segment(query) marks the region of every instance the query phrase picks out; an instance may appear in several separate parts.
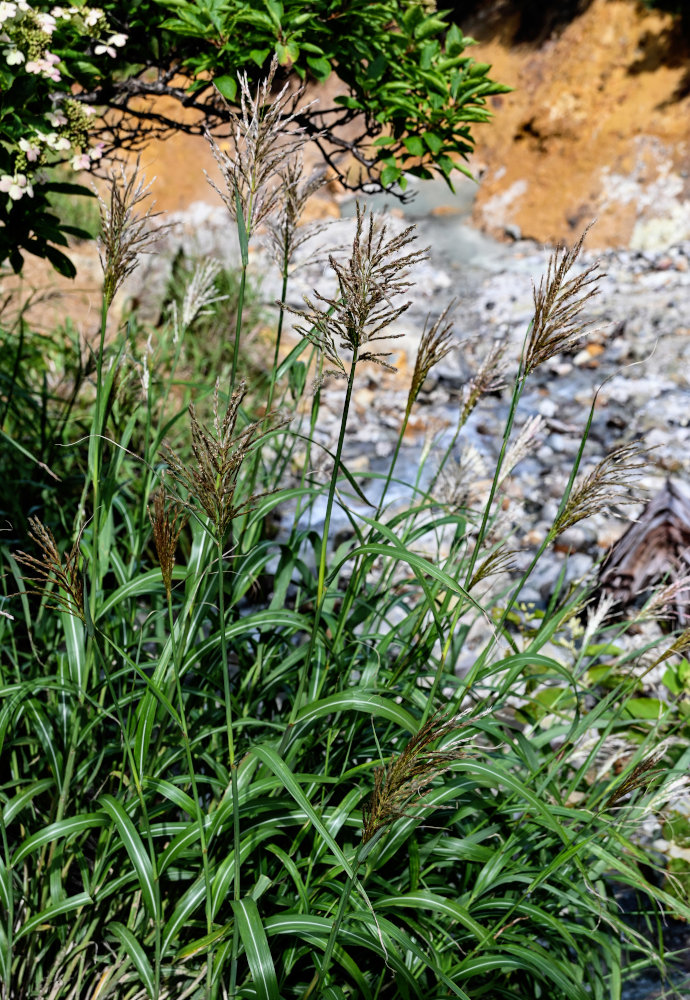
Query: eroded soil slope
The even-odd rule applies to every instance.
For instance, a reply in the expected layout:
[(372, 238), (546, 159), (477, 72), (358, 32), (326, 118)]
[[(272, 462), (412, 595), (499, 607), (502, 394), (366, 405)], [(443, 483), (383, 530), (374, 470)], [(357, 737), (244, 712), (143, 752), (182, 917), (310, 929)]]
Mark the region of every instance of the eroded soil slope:
[(479, 42), (472, 55), (493, 65), (493, 76), (515, 88), (514, 93), (492, 99), (495, 118), (492, 124), (479, 130), (474, 168), (483, 174), (474, 214), (477, 224), (500, 236), (506, 225), (518, 226), (524, 236), (547, 242), (570, 238), (595, 216), (599, 219), (591, 243), (598, 246), (657, 246), (690, 238), (690, 43), (669, 15), (647, 12), (628, 0), (595, 0), (580, 14), (536, 41), (518, 41), (525, 28), (512, 4), (500, 2), (480, 4), (478, 15), (462, 24)]

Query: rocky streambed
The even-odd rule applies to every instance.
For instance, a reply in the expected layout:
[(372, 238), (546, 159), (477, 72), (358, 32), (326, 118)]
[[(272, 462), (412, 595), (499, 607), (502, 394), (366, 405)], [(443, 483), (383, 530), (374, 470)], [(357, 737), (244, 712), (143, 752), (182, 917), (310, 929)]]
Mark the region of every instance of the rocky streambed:
[[(529, 241), (497, 242), (468, 225), (474, 190), (469, 181), (453, 198), (444, 186), (424, 183), (412, 205), (371, 199), (393, 233), (414, 222), (420, 246), (429, 246), (429, 259), (414, 269), (409, 308), (397, 321), (389, 347), (399, 372), (393, 376), (373, 364), (360, 366), (343, 457), (351, 470), (385, 476), (397, 440), (419, 342), (426, 322), (433, 322), (453, 299), (454, 350), (432, 369), (415, 406), (388, 497), (389, 503), (408, 501), (424, 456), (420, 487), (426, 487), (455, 432), (464, 389), (493, 346), (504, 344), (505, 389), (484, 395), (462, 430), (438, 489), (480, 496), (492, 473), (510, 403), (512, 381), (533, 310), (533, 287), (546, 272), (552, 250)], [(513, 531), (518, 551), (517, 572), (522, 570), (551, 524), (581, 441), (590, 407), (597, 398), (581, 471), (586, 473), (618, 444), (638, 440), (651, 450), (647, 469), (640, 479), (641, 497), (654, 494), (668, 476), (690, 483), (690, 245), (690, 240), (665, 249), (640, 251), (625, 249), (581, 253), (574, 274), (599, 260), (598, 293), (584, 308), (588, 331), (574, 348), (539, 367), (527, 381), (512, 436), (531, 425), (530, 447), (504, 486), (505, 529)], [(524, 602), (547, 602), (567, 551), (567, 580), (587, 575), (639, 507), (604, 508), (563, 535), (556, 552), (546, 554), (520, 596)], [(223, 208), (198, 202), (178, 215), (165, 252), (137, 273), (138, 288), (131, 290), (141, 303), (169, 280), (164, 267), (180, 247), (189, 257), (216, 255), (226, 263), (238, 259), (236, 240)], [(305, 295), (335, 293), (335, 280), (326, 258), (331, 247), (349, 248), (354, 231), (353, 218), (336, 219), (305, 245), (289, 287), (289, 304), (299, 309)], [(320, 443), (332, 448), (341, 422), (344, 384), (335, 380), (324, 385), (317, 436)], [(272, 304), (280, 293), (280, 279), (267, 253), (259, 248), (252, 252), (251, 268), (261, 278), (264, 301)], [(370, 477), (364, 485), (368, 499), (376, 504), (382, 480)], [(334, 514), (333, 533), (348, 526), (347, 516)], [(453, 475), (473, 482), (453, 482)]]

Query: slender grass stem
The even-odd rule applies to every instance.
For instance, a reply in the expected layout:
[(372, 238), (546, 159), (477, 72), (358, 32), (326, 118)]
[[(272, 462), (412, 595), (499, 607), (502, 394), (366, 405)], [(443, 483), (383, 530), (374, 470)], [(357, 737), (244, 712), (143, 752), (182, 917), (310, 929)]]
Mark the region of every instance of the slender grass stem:
[[(234, 855), (233, 884), (233, 899), (239, 901), (241, 892), (240, 873), (240, 842), (239, 797), (233, 728), (232, 706), (229, 675), (229, 662), (225, 624), (224, 565), (223, 540), (218, 536), (217, 543), (218, 577), (218, 600), (220, 631), (221, 663), (223, 677), (227, 740), (233, 804), (233, 843)], [(239, 927), (235, 920), (233, 930), (230, 996), (234, 996), (236, 988), (239, 945)]]
[(231, 372), (231, 386), (235, 388), (237, 377), (237, 371), (240, 348), (240, 343), (242, 328), (242, 324), (247, 275), (247, 264), (243, 262), (241, 268), (238, 292), (234, 343)]
[(277, 378), (278, 366), (285, 312), (285, 305), (286, 301), (289, 276), (287, 259), (285, 259), (282, 276), (282, 283), (277, 327), (273, 361), (270, 376), (269, 387), (266, 408), (266, 414), (270, 413), (272, 406)]
[(344, 442), (357, 362), (357, 353), (355, 350), (348, 378), (333, 469), (330, 482), (321, 540), (314, 618), (307, 654), (301, 670), (298, 688), (293, 704), (289, 723), (294, 723), (306, 687), (308, 675), (315, 649), (325, 598), (325, 581), (329, 531), (335, 494)]
[[(213, 926), (212, 897), (212, 885), (202, 803), (197, 784), (185, 706), (179, 671), (178, 649), (175, 640), (175, 626), (171, 592), (167, 593), (168, 619), (171, 641), (173, 645), (173, 669), (181, 723), (181, 733), (193, 795), (193, 799), (197, 809), (197, 818), (202, 856), (202, 865), (204, 874), (206, 894), (206, 931), (210, 936)], [(206, 981), (206, 998), (210, 1000), (212, 993), (213, 950), (210, 946), (208, 955)]]

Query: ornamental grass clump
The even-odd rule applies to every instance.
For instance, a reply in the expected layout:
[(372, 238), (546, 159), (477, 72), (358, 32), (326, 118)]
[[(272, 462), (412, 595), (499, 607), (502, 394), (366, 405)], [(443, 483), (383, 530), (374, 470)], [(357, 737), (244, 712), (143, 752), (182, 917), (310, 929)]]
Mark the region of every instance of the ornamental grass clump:
[[(572, 1000), (621, 999), (622, 983), (644, 968), (666, 973), (662, 921), (690, 918), (690, 905), (648, 872), (663, 865), (653, 824), (690, 765), (685, 693), (687, 633), (654, 643), (611, 621), (604, 604), (586, 617), (594, 582), (557, 583), (544, 607), (525, 607), (520, 590), (560, 530), (604, 501), (627, 499), (638, 452), (616, 450), (589, 478), (579, 479), (591, 415), (551, 533), (518, 579), (511, 552), (526, 543), (514, 526), (503, 528), (505, 478), (541, 433), (535, 419), (514, 420), (534, 365), (583, 322), (570, 307), (591, 289), (568, 278), (574, 252), (554, 256), (537, 318), (538, 337), (514, 363), (512, 390), (488, 489), (467, 469), (468, 486), (447, 503), (431, 490), (439, 464), (454, 468), (454, 450), (429, 444), (403, 502), (385, 497), (402, 435), (429, 371), (455, 343), (451, 312), (439, 304), (427, 322), (408, 398), (400, 391), (398, 442), (388, 470), (358, 469), (344, 448), (352, 390), (362, 361), (391, 365), (385, 346), (414, 292), (414, 266), (425, 258), (409, 230), (394, 234), (359, 208), (348, 253), (332, 260), (337, 292), (312, 295), (297, 317), (298, 333), (268, 376), (279, 417), (240, 379), (224, 383), (177, 367), (182, 339), (208, 329), (206, 312), (221, 315), (211, 262), (202, 263), (166, 330), (148, 331), (133, 317), (97, 370), (97, 394), (75, 393), (68, 419), (45, 391), (41, 352), (3, 351), (0, 386), (33, 398), (34, 432), (14, 435), (24, 467), (11, 481), (30, 482), (48, 432), (62, 481), (44, 479), (33, 495), (33, 556), (1, 549), (5, 598), (0, 609), (0, 983), (6, 1000), (240, 1000), (491, 998)], [(153, 336), (158, 354), (146, 396), (113, 392), (121, 353)], [(509, 347), (494, 348), (458, 403), (457, 440), (462, 446), (463, 422), (507, 373)], [(348, 379), (332, 443), (323, 405), (327, 389), (308, 380), (322, 363)], [(245, 98), (247, 127), (261, 128), (269, 88)], [(621, 907), (621, 885), (640, 899), (634, 921)], [(649, 668), (659, 679), (652, 700), (638, 688)], [(331, 465), (323, 476), (304, 458), (321, 450)], [(55, 542), (82, 525), (66, 555)], [(347, 519), (345, 531), (330, 530), (335, 509)]]

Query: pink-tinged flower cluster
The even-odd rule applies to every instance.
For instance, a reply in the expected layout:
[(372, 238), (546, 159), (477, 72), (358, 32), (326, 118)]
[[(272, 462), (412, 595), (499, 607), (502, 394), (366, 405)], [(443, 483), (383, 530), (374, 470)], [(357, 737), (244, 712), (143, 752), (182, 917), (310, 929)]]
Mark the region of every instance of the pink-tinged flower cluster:
[(40, 154), (40, 146), (30, 142), (23, 138), (19, 140), (19, 148), (25, 153), (27, 162), (33, 162), (37, 161)]
[(77, 170), (83, 170), (90, 169), (93, 163), (102, 157), (104, 144), (100, 143), (85, 152), (80, 152), (72, 158), (71, 163), (72, 169)]
[(25, 194), (30, 197), (33, 197), (33, 187), (28, 181), (26, 175), (18, 173), (12, 176), (8, 175), (0, 175), (0, 191), (9, 195), (10, 199), (17, 201), (21, 199)]
[(65, 56), (65, 65), (50, 48), (58, 46), (49, 40), (59, 30), (62, 45), (65, 31), (69, 38), (67, 49), (75, 53), (80, 45), (95, 56), (114, 58), (127, 42), (127, 35), (112, 28), (103, 9), (91, 6), (86, 2), (40, 10), (29, 0), (0, 0), (0, 66), (6, 64), (8, 68), (2, 75), (9, 76), (9, 87), (13, 77), (19, 82), (25, 73), (45, 82), (39, 88), (37, 79), (31, 90), (38, 98), (26, 110), (28, 122), (44, 119), (43, 125), (15, 130), (0, 128), (0, 136), (7, 145), (14, 145), (15, 154), (12, 172), (0, 176), (0, 195), (16, 201), (33, 195), (33, 185), (45, 183), (40, 167), (55, 160), (54, 153), (67, 156), (74, 170), (89, 170), (103, 155), (104, 143), (89, 147), (89, 119), (98, 114), (92, 106), (78, 104), (64, 78), (69, 75), (70, 56)]
[(56, 82), (60, 81), (61, 75), (56, 65), (60, 62), (60, 58), (56, 55), (46, 50), (42, 58), (27, 62), (25, 68), (26, 72), (34, 74), (41, 74)]

